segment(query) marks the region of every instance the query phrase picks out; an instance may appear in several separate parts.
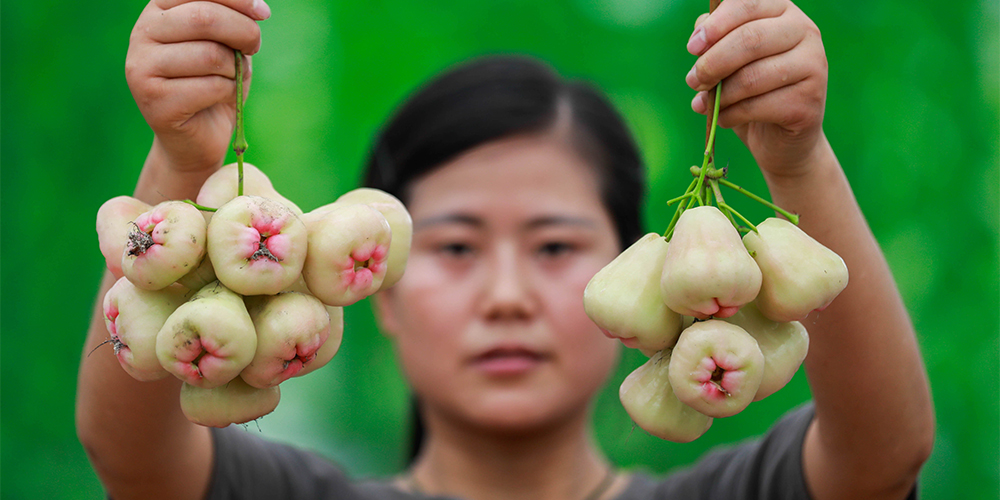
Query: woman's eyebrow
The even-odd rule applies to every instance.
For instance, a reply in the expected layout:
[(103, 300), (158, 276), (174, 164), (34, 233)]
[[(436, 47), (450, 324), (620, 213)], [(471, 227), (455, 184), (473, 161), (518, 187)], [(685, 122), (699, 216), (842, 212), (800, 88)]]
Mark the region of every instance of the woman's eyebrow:
[(546, 216), (533, 219), (525, 224), (525, 230), (531, 230), (553, 226), (583, 226), (589, 228), (593, 228), (597, 227), (596, 222), (591, 219), (583, 217), (567, 216), (560, 216)]
[(486, 225), (481, 218), (470, 215), (462, 214), (444, 214), (446, 215), (435, 216), (420, 220), (414, 221), (413, 230), (417, 231), (426, 227), (447, 224), (456, 224), (472, 226), (478, 228)]

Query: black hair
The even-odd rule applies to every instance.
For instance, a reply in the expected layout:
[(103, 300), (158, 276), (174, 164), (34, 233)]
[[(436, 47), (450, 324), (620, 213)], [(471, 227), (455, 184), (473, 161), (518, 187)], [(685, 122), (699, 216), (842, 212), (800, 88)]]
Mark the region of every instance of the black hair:
[(415, 180), (458, 155), (485, 143), (519, 134), (541, 133), (554, 126), (561, 112), (567, 113), (572, 141), (579, 153), (591, 163), (598, 175), (602, 199), (612, 217), (623, 249), (642, 236), (640, 207), (644, 192), (643, 164), (638, 148), (623, 119), (603, 94), (586, 82), (564, 80), (545, 64), (526, 56), (494, 56), (476, 59), (447, 71), (411, 96), (386, 124), (377, 138), (369, 156), (364, 185), (388, 192), (406, 203), (410, 186)]
[[(488, 56), (461, 64), (445, 72), (412, 95), (387, 122), (376, 139), (368, 160), (364, 185), (389, 192), (407, 204), (410, 186), (422, 176), (464, 152), (492, 141), (516, 135), (544, 132), (554, 127), (558, 120), (567, 120), (571, 144), (596, 170), (601, 191), (601, 197), (616, 227), (620, 248), (624, 249), (643, 235), (640, 210), (644, 192), (644, 179), (641, 155), (631, 133), (621, 116), (602, 93), (586, 82), (563, 79), (546, 64), (527, 56)], [(414, 398), (412, 404), (413, 428), (408, 459), (412, 462), (419, 452), (424, 436), (418, 401)]]

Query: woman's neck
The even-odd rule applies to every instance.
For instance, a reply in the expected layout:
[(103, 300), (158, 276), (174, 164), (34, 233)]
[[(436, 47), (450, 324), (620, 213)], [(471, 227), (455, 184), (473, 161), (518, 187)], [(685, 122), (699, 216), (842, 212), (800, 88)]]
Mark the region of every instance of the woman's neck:
[[(443, 415), (425, 412), (428, 434), (422, 450), (410, 472), (408, 487), (429, 494), (449, 495), (468, 500), (505, 500), (514, 498), (528, 500), (583, 500), (600, 488), (618, 489), (617, 481), (609, 482), (610, 465), (597, 448), (589, 432), (588, 417), (583, 415), (544, 428), (521, 432), (490, 432), (454, 421)], [(608, 498), (604, 494), (595, 498)]]

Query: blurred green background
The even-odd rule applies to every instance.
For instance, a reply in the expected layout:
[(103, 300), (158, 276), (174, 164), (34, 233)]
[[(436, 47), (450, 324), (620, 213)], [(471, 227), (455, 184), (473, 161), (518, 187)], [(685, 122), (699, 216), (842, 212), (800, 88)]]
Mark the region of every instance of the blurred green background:
[[(925, 498), (996, 499), (1000, 474), (998, 328), (998, 144), (998, 1), (947, 2), (888, 0), (876, 2), (803, 0), (799, 5), (822, 29), (830, 66), (826, 130), (891, 265), (916, 326), (932, 384), (939, 424), (935, 450), (920, 479)], [(700, 161), (705, 119), (691, 112), (684, 76), (695, 60), (683, 49), (697, 15), (707, 9), (707, 1), (648, 0), (532, 0), (328, 2), (287, 0), (272, 2), (273, 18), (262, 23), (264, 46), (254, 61), (254, 84), (248, 106), (248, 159), (269, 173), (277, 189), (308, 211), (355, 186), (359, 166), (374, 131), (398, 102), (418, 84), (452, 63), (486, 52), (524, 52), (544, 58), (565, 75), (589, 79), (603, 88), (626, 115), (644, 150), (652, 183), (646, 211), (649, 228), (663, 228), (670, 214), (662, 202), (684, 191), (687, 166)], [(2, 49), (2, 240), (2, 404), (0, 408), (2, 499), (99, 498), (103, 492), (76, 438), (73, 420), (76, 375), (89, 316), (103, 264), (94, 230), (95, 211), (107, 198), (131, 192), (152, 137), (126, 87), (123, 64), (131, 27), (144, 5), (138, 1), (109, 0), (97, 4), (43, 1), (2, 3), (0, 42)], [(307, 377), (284, 383), (278, 411), (259, 422), (259, 433), (314, 448), (342, 463), (355, 476), (395, 473), (403, 466), (408, 397), (388, 343), (375, 329), (367, 303), (347, 308), (345, 342), (331, 365)], [(762, 433), (783, 412), (810, 397), (801, 371), (787, 388), (732, 418), (718, 420), (705, 437), (686, 445), (663, 442), (634, 429), (617, 400), (617, 383), (643, 359), (629, 353), (599, 401), (597, 437), (616, 463), (664, 472), (691, 462), (709, 448)], [(733, 133), (722, 132), (717, 155), (730, 162), (733, 181), (763, 193), (761, 176)], [(756, 220), (768, 215), (748, 202), (736, 201)]]

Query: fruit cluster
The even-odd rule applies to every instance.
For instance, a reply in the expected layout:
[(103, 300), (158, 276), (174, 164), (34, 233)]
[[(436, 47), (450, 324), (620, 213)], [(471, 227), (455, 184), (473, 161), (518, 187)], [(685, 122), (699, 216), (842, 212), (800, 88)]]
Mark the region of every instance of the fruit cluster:
[[(798, 228), (798, 216), (726, 180), (728, 169), (714, 167), (714, 141), (719, 122), (721, 81), (707, 97), (711, 107), (702, 167), (690, 167), (694, 178), (684, 194), (667, 203), (679, 205), (664, 235), (651, 233), (638, 240), (592, 278), (584, 292), (585, 311), (607, 336), (620, 339), (628, 347), (640, 349), (651, 358), (623, 381), (619, 393), (622, 404), (637, 425), (656, 437), (678, 442), (690, 442), (706, 432), (714, 419), (731, 416), (782, 388), (790, 380), (806, 357), (810, 337), (801, 322), (811, 311), (825, 309), (848, 284), (848, 270), (842, 258)], [(731, 188), (774, 210), (785, 218), (772, 217), (755, 226), (724, 200), (720, 186)]]
[(399, 200), (381, 190), (362, 188), (344, 194), (334, 202), (307, 213), (278, 193), (262, 171), (243, 162), (223, 167), (204, 182), (195, 203), (176, 200), (150, 206), (132, 197), (120, 196), (104, 202), (97, 214), (97, 233), (107, 267), (118, 279), (103, 299), (103, 313), (115, 354), (125, 371), (140, 381), (156, 380), (172, 375), (183, 381), (180, 405), (188, 419), (198, 424), (219, 427), (251, 421), (273, 411), (280, 399), (279, 384), (291, 377), (306, 374), (326, 364), (338, 351), (343, 333), (343, 307), (396, 283), (405, 269), (412, 232), (411, 217)]
[(783, 218), (769, 218), (743, 236), (718, 207), (706, 205), (684, 210), (678, 218), (669, 243), (664, 236), (652, 232), (640, 239), (594, 276), (584, 292), (585, 312), (610, 337), (620, 339), (628, 347), (640, 349), (651, 358), (627, 377), (620, 388), (620, 401), (636, 424), (654, 436), (673, 441), (688, 442), (700, 437), (710, 426), (713, 418), (732, 416), (784, 386), (795, 373), (808, 352), (808, 333), (799, 321), (812, 311), (825, 309), (847, 284), (848, 274), (843, 259)]

